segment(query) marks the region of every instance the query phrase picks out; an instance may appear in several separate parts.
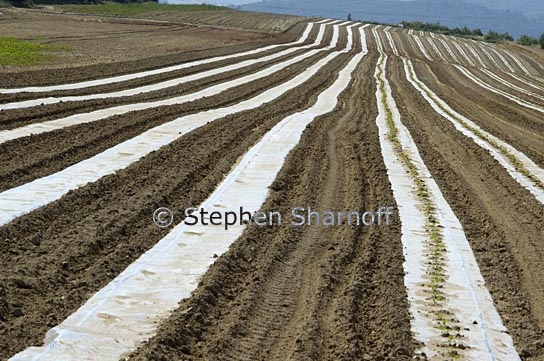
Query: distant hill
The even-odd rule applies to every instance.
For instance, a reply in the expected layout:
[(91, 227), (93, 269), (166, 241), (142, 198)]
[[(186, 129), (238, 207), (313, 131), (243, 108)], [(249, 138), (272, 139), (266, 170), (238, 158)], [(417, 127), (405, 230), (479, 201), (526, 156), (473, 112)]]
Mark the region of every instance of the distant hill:
[[(537, 37), (544, 31), (544, 21), (530, 20), (519, 11), (492, 9), (480, 5), (458, 0), (338, 0), (264, 0), (255, 3), (237, 6), (238, 9), (250, 11), (272, 12), (286, 14), (328, 17), (346, 19), (348, 14), (352, 14), (352, 19), (357, 20), (375, 21), (396, 24), (404, 20), (409, 21), (438, 22), (449, 27), (460, 27), (479, 28), (486, 32), (491, 29), (500, 32), (508, 32), (516, 38), (522, 34), (526, 34)], [(494, 0), (471, 0), (479, 3), (490, 2)]]
[(527, 18), (532, 19), (539, 20), (544, 24), (544, 1), (540, 0), (518, 0), (514, 1), (510, 0), (466, 0), (467, 2), (487, 7), (493, 9), (498, 9), (518, 11), (525, 15)]

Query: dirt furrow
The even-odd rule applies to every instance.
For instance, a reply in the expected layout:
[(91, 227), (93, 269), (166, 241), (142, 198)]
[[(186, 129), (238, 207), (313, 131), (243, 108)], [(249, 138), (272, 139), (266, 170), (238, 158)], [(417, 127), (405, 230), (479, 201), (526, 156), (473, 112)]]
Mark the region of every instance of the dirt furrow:
[(519, 61), (529, 70), (531, 74), (519, 73), (515, 75), (521, 77), (526, 76), (530, 78), (535, 76), (542, 75), (544, 71), (544, 64), (541, 62), (544, 58), (538, 51), (535, 52), (536, 49), (527, 48), (516, 44), (502, 44), (501, 47), (504, 47), (505, 50), (513, 55), (517, 56)]
[(437, 42), (433, 37), (425, 37), (427, 42), (429, 45), (433, 50), (431, 53), (431, 56), (440, 61), (440, 60), (446, 63), (448, 62), (438, 47)]
[[(153, 82), (160, 86), (167, 80), (171, 82), (182, 79), (184, 75), (193, 75), (200, 72), (205, 75), (207, 70), (213, 69), (212, 72), (224, 69), (223, 73), (227, 73), (229, 65), (244, 63), (246, 68), (250, 65), (256, 64), (254, 60), (275, 56), (282, 56), (286, 52), (291, 52), (321, 45), (323, 36), (324, 25), (312, 27), (308, 23), (309, 27), (305, 29), (305, 37), (307, 45), (299, 47), (300, 43), (296, 42), (269, 46), (253, 50), (249, 55), (241, 56), (247, 53), (238, 53), (223, 57), (228, 59), (219, 60), (222, 57), (212, 57), (208, 59), (187, 62), (173, 66), (131, 74), (127, 74), (116, 77), (103, 78), (92, 81), (64, 84), (51, 87), (45, 92), (46, 88), (34, 87), (15, 89), (16, 93), (6, 90), (3, 96), (17, 102), (0, 106), (3, 109), (26, 108), (38, 103), (43, 99), (44, 104), (51, 104), (53, 100), (62, 101), (70, 101), (85, 100), (85, 95), (105, 95), (101, 98), (111, 95), (115, 96), (120, 87), (126, 91), (131, 90), (135, 94), (151, 91), (145, 87), (139, 87), (142, 83), (148, 85)], [(63, 99), (63, 96), (75, 96), (73, 100)], [(321, 34), (320, 41), (316, 44), (317, 32)], [(313, 28), (313, 31), (308, 34), (306, 30)], [(26, 98), (34, 100), (30, 103)], [(119, 78), (125, 78), (121, 82)], [(58, 91), (53, 88), (60, 88)], [(313, 34), (313, 38), (308, 37)], [(47, 97), (57, 97), (53, 99)], [(200, 76), (199, 80), (204, 78)]]
[[(518, 85), (501, 75), (493, 73), (494, 72), (488, 73), (484, 72), (478, 69), (468, 69), (471, 73), (482, 81), (482, 82), (507, 94), (520, 99), (529, 104), (531, 104), (541, 108), (544, 113), (544, 95), (537, 94), (537, 92), (533, 92), (531, 88), (526, 85)], [(517, 85), (519, 89), (515, 89)]]
[(500, 60), (497, 56), (488, 46), (483, 43), (472, 40), (475, 50), (479, 52), (485, 62), (489, 65), (492, 70), (496, 70), (505, 72), (509, 71)]
[[(181, 105), (167, 106), (120, 115), (93, 122), (61, 129), (57, 131), (45, 133), (30, 137), (25, 137), (1, 144), (4, 166), (1, 172), (2, 180), (0, 187), (3, 190), (17, 186), (59, 170), (98, 153), (119, 142), (126, 140), (143, 131), (181, 116), (212, 108), (230, 105), (254, 96), (295, 76), (317, 61), (322, 56), (316, 55), (277, 73), (273, 76), (254, 82), (235, 87), (216, 96), (207, 97)], [(344, 45), (346, 41), (345, 32), (341, 32), (340, 44)]]
[[(430, 61), (437, 61), (439, 58), (433, 55), (432, 49), (427, 41), (422, 37), (418, 35), (414, 35), (410, 36), (405, 34), (405, 41), (411, 42), (410, 46), (405, 46), (406, 48), (405, 56), (412, 58), (418, 58), (424, 60), (424, 58)], [(400, 42), (403, 43), (402, 37)]]
[[(426, 47), (427, 43), (421, 38), (424, 38), (419, 35), (410, 35), (404, 31), (393, 32), (393, 37), (398, 48), (401, 49), (400, 54), (402, 56), (419, 59), (431, 61), (437, 60), (432, 57), (432, 51)], [(426, 54), (427, 52), (427, 56), (424, 53), (421, 49), (418, 44), (418, 39)], [(431, 59), (427, 58), (428, 55)]]
[[(462, 43), (467, 51), (469, 52), (475, 61), (476, 61), (477, 67), (481, 68), (488, 69), (490, 68), (489, 64), (485, 64), (487, 63), (483, 60), (483, 55), (479, 54), (475, 47), (474, 47), (472, 42), (468, 40), (464, 40)], [(494, 70), (497, 71), (499, 70)]]
[[(23, 92), (11, 94), (0, 94), (0, 104), (4, 104), (14, 102), (18, 102), (26, 100), (53, 97), (78, 96), (94, 94), (108, 93), (118, 91), (129, 89), (161, 82), (199, 73), (205, 71), (238, 63), (240, 62), (270, 55), (277, 53), (288, 48), (287, 46), (265, 51), (260, 53), (243, 56), (200, 65), (193, 66), (178, 70), (174, 70), (163, 73), (141, 77), (134, 79), (102, 85), (90, 86), (79, 89), (72, 89), (43, 92)], [(308, 38), (305, 42), (299, 45), (302, 46), (312, 43), (318, 33), (318, 28), (314, 27)], [(188, 63), (199, 59), (189, 59), (182, 63)]]
[(529, 76), (524, 76), (519, 74), (515, 74), (500, 72), (496, 72), (495, 74), (500, 77), (517, 86), (526, 89), (531, 92), (544, 96), (544, 83), (540, 83), (533, 78)]
[(521, 73), (525, 74), (530, 75), (532, 74), (530, 70), (526, 65), (520, 56), (518, 56), (519, 53), (515, 55), (511, 52), (503, 48), (502, 47), (502, 51), (503, 55), (510, 63), (514, 65), (516, 69), (515, 73)]
[(450, 42), (450, 46), (453, 45), (453, 49), (456, 50), (459, 55), (457, 56), (463, 61), (466, 66), (473, 67), (477, 67), (480, 65), (475, 57), (467, 50), (469, 49), (464, 49), (462, 44), (456, 39), (450, 39), (449, 44)]
[(529, 102), (525, 100), (515, 96), (508, 92), (503, 91), (485, 82), (481, 79), (475, 76), (467, 68), (457, 65), (455, 66), (456, 70), (463, 74), (467, 79), (475, 83), (482, 88), (487, 90), (511, 101), (523, 107), (531, 109), (536, 111), (540, 113), (544, 113), (544, 107), (538, 105), (533, 102)]

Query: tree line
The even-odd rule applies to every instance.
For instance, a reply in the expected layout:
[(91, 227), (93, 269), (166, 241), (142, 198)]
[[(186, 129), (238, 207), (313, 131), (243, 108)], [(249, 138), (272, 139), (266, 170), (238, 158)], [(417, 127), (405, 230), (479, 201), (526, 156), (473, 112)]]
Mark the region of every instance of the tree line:
[[(502, 41), (514, 41), (513, 37), (508, 32), (502, 33), (490, 30), (485, 34), (479, 28), (471, 29), (465, 26), (460, 28), (461, 27), (450, 28), (439, 23), (432, 23), (417, 21), (402, 21), (400, 24), (403, 28), (416, 30), (427, 31), (449, 35), (479, 39), (482, 39), (491, 43), (498, 43)], [(521, 35), (516, 42), (521, 45), (530, 46), (540, 44), (541, 49), (544, 49), (544, 32), (539, 39), (526, 35)]]
[(539, 44), (542, 50), (543, 48), (544, 50), (544, 32), (538, 39), (525, 34), (521, 35), (517, 41), (518, 44), (526, 46), (530, 46)]

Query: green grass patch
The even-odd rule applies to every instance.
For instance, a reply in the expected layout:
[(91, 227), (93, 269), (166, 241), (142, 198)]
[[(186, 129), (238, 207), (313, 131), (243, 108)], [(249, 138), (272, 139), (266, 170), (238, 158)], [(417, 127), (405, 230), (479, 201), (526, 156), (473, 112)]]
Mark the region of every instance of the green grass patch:
[(105, 2), (107, 3), (92, 5), (61, 5), (55, 7), (65, 12), (102, 15), (130, 16), (155, 11), (180, 11), (184, 12), (195, 11), (224, 10), (232, 10), (226, 7), (203, 4), (187, 4), (181, 5), (165, 4), (161, 4), (154, 2), (132, 3), (123, 4), (121, 3)]
[(34, 43), (30, 41), (19, 39), (12, 37), (0, 37), (0, 65), (3, 66), (38, 65), (55, 58), (55, 55), (50, 52), (61, 50), (67, 50), (63, 47)]

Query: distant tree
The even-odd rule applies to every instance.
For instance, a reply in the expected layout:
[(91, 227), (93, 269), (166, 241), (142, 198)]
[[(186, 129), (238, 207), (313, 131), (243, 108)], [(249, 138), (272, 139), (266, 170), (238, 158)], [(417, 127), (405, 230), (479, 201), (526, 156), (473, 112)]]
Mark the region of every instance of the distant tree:
[(347, 17), (347, 21), (352, 21), (352, 16), (350, 12)]
[(505, 40), (508, 41), (513, 41), (512, 37), (508, 32), (501, 34), (492, 30), (489, 30), (487, 34), (484, 36), (484, 40), (488, 42), (495, 43), (500, 42)]
[(32, 0), (11, 0), (7, 2), (16, 7), (21, 7), (28, 8), (33, 6), (34, 4)]
[(524, 34), (520, 36), (517, 41), (518, 44), (526, 46), (530, 46), (538, 44), (538, 40), (537, 39), (532, 37), (525, 34)]
[(544, 33), (540, 36), (539, 41), (541, 49), (544, 49)]
[(503, 39), (508, 41), (512, 41), (514, 40), (512, 36), (507, 32), (505, 33), (504, 33), (501, 35)]
[(497, 32), (490, 30), (489, 30), (487, 34), (484, 36), (484, 40), (488, 41), (493, 43), (498, 41), (499, 39), (499, 35)]

